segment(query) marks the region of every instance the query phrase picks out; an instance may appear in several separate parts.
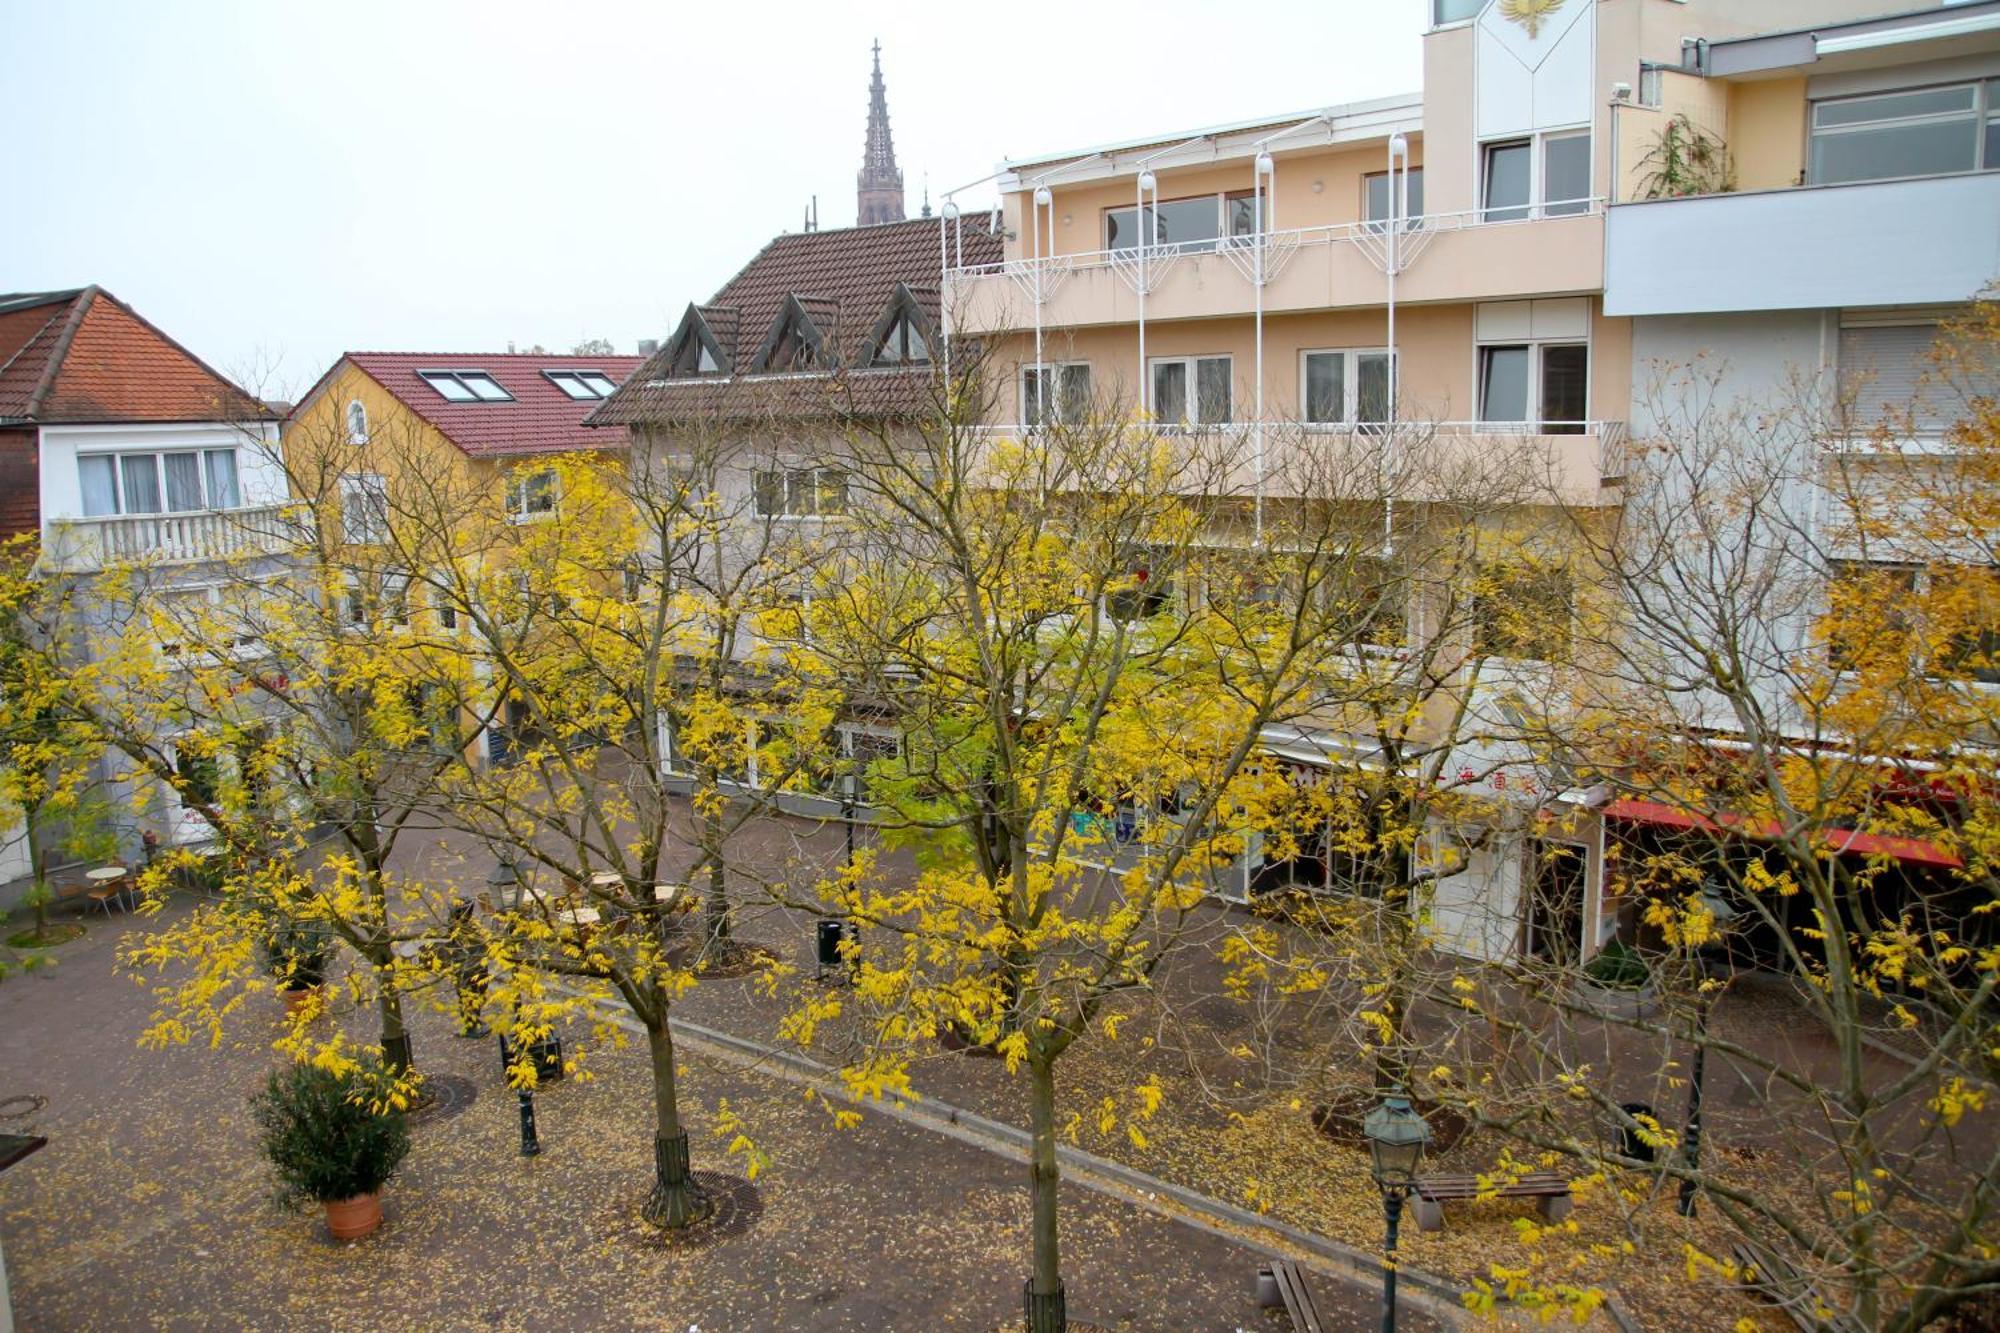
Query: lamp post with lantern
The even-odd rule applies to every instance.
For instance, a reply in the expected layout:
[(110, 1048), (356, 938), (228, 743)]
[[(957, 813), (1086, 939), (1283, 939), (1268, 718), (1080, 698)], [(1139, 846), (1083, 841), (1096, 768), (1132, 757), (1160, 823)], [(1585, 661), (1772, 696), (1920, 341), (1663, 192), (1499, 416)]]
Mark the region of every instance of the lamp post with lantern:
[(1422, 1154), (1431, 1136), (1430, 1127), (1399, 1086), (1363, 1119), (1363, 1132), (1369, 1143), (1372, 1176), (1383, 1197), (1386, 1222), (1382, 1321), (1382, 1333), (1394, 1333), (1396, 1321), (1396, 1251), (1403, 1204), (1414, 1189)]

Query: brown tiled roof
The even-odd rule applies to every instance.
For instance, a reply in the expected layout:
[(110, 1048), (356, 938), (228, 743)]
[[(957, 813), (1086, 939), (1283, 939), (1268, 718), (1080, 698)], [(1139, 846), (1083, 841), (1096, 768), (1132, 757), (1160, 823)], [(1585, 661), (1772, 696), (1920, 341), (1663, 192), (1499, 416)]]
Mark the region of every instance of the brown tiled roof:
[[(342, 362), (351, 363), (470, 456), (487, 457), (625, 446), (624, 430), (585, 430), (584, 419), (599, 400), (570, 398), (543, 373), (554, 370), (599, 370), (618, 383), (642, 363), (637, 356), (354, 352), (346, 354), (301, 400), (301, 408), (313, 402)], [(451, 402), (420, 377), (419, 372), (440, 370), (483, 371), (514, 396), (507, 402)]]
[[(675, 377), (671, 370), (679, 339), (673, 338), (590, 417), (594, 426), (721, 415), (815, 414), (834, 410), (899, 412), (921, 410), (930, 400), (930, 373), (923, 369), (744, 377), (788, 298), (797, 295), (821, 331), (835, 346), (842, 366), (856, 369), (866, 354), (868, 340), (900, 284), (909, 286), (935, 328), (941, 275), (938, 219), (920, 218), (897, 223), (782, 235), (772, 240), (700, 310), (734, 366), (734, 376)], [(970, 266), (1002, 260), (1002, 238), (987, 231), (983, 215), (963, 221), (962, 262)]]
[(43, 424), (149, 422), (245, 421), (271, 418), (265, 407), (112, 295), (94, 286), (72, 291), (0, 298), (0, 420)]

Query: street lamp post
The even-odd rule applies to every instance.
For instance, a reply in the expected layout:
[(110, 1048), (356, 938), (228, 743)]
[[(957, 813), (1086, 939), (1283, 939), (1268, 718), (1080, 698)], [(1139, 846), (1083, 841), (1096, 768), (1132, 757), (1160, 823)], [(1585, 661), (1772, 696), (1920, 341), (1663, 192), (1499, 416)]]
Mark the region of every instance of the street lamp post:
[(1383, 1196), (1386, 1222), (1382, 1321), (1382, 1333), (1394, 1333), (1396, 1322), (1396, 1252), (1402, 1208), (1414, 1186), (1423, 1151), (1432, 1134), (1426, 1121), (1412, 1106), (1401, 1088), (1395, 1089), (1365, 1117), (1362, 1128), (1371, 1152), (1373, 1177)]
[(1715, 978), (1717, 960), (1726, 958), (1726, 932), (1738, 911), (1713, 890), (1703, 890), (1701, 902), (1715, 923), (1712, 933), (1697, 949), (1694, 958), (1697, 980), (1695, 1039), (1682, 1153), (1689, 1174), (1682, 1181), (1678, 1198), (1678, 1214), (1687, 1217), (1695, 1216), (1699, 1170), (1708, 1022), (1712, 1006), (1728, 977)]

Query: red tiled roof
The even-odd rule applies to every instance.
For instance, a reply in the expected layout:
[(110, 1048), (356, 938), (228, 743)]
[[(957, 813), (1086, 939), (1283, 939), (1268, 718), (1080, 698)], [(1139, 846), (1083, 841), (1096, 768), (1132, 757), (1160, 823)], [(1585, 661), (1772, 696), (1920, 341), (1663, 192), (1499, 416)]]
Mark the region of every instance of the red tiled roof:
[[(586, 429), (584, 419), (601, 401), (572, 399), (543, 374), (552, 370), (597, 370), (619, 383), (643, 362), (637, 356), (587, 356), (536, 354), (441, 354), (350, 352), (343, 357), (470, 456), (488, 457), (582, 449), (618, 448), (628, 443), (624, 429)], [(514, 396), (511, 402), (451, 402), (419, 376), (420, 370), (484, 371)], [(317, 397), (319, 385), (301, 399), (301, 409)], [(340, 363), (319, 381), (324, 385)]]
[[(677, 339), (671, 338), (592, 418), (602, 424), (695, 417), (816, 414), (843, 400), (850, 410), (918, 411), (928, 399), (929, 371), (911, 370), (765, 377), (751, 374), (752, 365), (789, 297), (798, 295), (820, 333), (833, 343), (842, 366), (859, 367), (868, 351), (868, 341), (900, 285), (910, 286), (925, 317), (935, 325), (941, 280), (940, 223), (936, 218), (920, 218), (897, 223), (781, 235), (770, 242), (702, 308), (710, 328), (733, 363), (733, 376), (673, 376), (672, 368)], [(1003, 259), (1003, 239), (989, 232), (982, 217), (964, 220), (962, 238), (953, 240), (967, 266), (994, 263)]]
[(143, 422), (243, 421), (269, 418), (263, 406), (115, 297), (93, 286), (76, 291), (0, 298), (0, 419), (45, 424)]

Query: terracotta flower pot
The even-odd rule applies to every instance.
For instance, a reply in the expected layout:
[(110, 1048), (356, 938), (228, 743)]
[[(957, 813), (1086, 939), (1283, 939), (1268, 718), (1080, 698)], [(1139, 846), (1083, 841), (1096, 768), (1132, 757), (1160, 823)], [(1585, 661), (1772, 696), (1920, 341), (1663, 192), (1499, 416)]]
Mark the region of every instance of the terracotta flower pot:
[(287, 989), (282, 992), (285, 1009), (288, 1016), (295, 1015), (310, 1002), (316, 1002), (324, 990), (324, 986)]
[(382, 1218), (379, 1193), (371, 1193), (342, 1201), (325, 1203), (325, 1209), (328, 1229), (334, 1239), (344, 1241), (358, 1239), (371, 1233), (380, 1225)]

